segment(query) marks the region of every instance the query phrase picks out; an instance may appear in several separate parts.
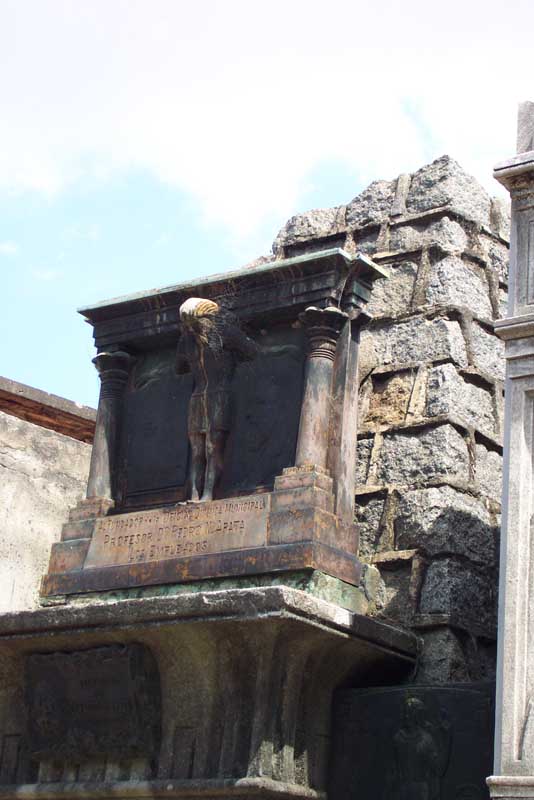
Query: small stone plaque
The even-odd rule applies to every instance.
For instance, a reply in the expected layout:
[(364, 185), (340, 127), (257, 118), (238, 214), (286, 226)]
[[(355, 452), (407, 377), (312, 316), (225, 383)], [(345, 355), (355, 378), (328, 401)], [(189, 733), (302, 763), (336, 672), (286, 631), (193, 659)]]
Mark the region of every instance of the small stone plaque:
[(149, 562), (260, 547), (266, 544), (270, 496), (266, 494), (202, 503), (188, 503), (171, 508), (123, 514), (97, 520), (84, 568), (125, 565), (142, 562)]
[(161, 701), (159, 675), (156, 663), (149, 649), (139, 644), (105, 646), (84, 651), (35, 654), (29, 656), (26, 666), (26, 686), (28, 709), (28, 745), (31, 756), (36, 759), (73, 760), (78, 761), (105, 756), (152, 758), (159, 748), (161, 719)]

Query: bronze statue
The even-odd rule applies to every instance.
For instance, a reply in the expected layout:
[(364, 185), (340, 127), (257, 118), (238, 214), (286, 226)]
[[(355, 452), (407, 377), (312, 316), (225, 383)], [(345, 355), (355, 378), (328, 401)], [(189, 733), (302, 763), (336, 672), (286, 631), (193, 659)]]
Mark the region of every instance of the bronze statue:
[(190, 401), (188, 419), (188, 434), (191, 448), (190, 467), (191, 501), (210, 501), (223, 467), (224, 452), (231, 422), (232, 381), (236, 366), (240, 362), (254, 359), (258, 351), (257, 344), (244, 334), (233, 315), (213, 301), (200, 298), (190, 298), (180, 306), (180, 318), (183, 328), (176, 355), (176, 369), (178, 374), (191, 372), (194, 380), (193, 391)]

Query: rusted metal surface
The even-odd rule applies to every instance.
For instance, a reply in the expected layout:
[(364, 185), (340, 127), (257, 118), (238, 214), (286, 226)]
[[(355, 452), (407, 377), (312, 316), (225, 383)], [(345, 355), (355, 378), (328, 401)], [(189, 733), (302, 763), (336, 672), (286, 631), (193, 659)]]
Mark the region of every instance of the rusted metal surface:
[(240, 550), (232, 552), (169, 559), (137, 564), (79, 570), (60, 574), (49, 574), (43, 579), (42, 593), (47, 596), (81, 593), (139, 586), (181, 582), (228, 576), (249, 575), (298, 569), (318, 569), (351, 584), (359, 585), (362, 567), (356, 557), (318, 542), (299, 542), (291, 544)]

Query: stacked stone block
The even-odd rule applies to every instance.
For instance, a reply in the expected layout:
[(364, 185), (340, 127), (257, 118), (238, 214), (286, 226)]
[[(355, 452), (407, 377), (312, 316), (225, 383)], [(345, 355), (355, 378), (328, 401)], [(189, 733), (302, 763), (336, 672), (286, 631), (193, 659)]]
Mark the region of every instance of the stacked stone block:
[(359, 422), (357, 496), (361, 559), (380, 570), (381, 588), (374, 601), (374, 613), (416, 630), (423, 637), (424, 649), (416, 682), (468, 681), (493, 678), (496, 624), (497, 562), (501, 484), (504, 348), (493, 332), (493, 321), (503, 315), (507, 293), (508, 235), (509, 219), (505, 204), (491, 197), (447, 155), (411, 175), (373, 183), (348, 205), (292, 217), (273, 243), (278, 258), (333, 246), (366, 253), (388, 270), (390, 278), (376, 283), (369, 309), (374, 318), (362, 336), (360, 363), (361, 404)]

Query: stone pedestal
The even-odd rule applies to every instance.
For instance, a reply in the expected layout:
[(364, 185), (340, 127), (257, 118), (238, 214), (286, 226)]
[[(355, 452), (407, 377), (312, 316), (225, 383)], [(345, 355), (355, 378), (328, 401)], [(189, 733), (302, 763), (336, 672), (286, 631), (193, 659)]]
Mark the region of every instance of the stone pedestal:
[[(0, 617), (0, 641), (2, 646), (0, 712), (3, 721), (0, 766), (0, 798), (133, 798), (162, 797), (325, 798), (331, 730), (330, 721), (333, 691), (345, 682), (379, 685), (398, 682), (412, 673), (417, 653), (416, 637), (311, 597), (307, 593), (283, 586), (215, 592), (204, 591), (174, 597), (97, 602)], [(108, 754), (99, 754), (99, 730), (106, 730)], [(106, 703), (106, 690), (115, 679), (112, 704)], [(134, 711), (140, 728), (137, 738), (130, 719)], [(29, 663), (32, 676), (30, 687), (24, 685)], [(60, 740), (53, 759), (54, 733)], [(54, 678), (59, 669), (63, 677), (59, 683)]]
[(494, 175), (510, 192), (512, 200), (512, 225), (510, 261), (510, 295), (507, 318), (495, 324), (497, 333), (506, 343), (506, 359), (505, 460), (500, 571), (499, 626), (496, 737), (494, 775), (488, 781), (492, 798), (534, 797), (534, 587), (532, 579), (534, 556), (532, 517), (534, 497), (533, 457), (534, 453), (534, 150), (522, 151), (525, 141), (531, 142), (534, 131), (533, 104), (524, 104), (520, 111), (518, 144), (519, 154), (496, 168)]

